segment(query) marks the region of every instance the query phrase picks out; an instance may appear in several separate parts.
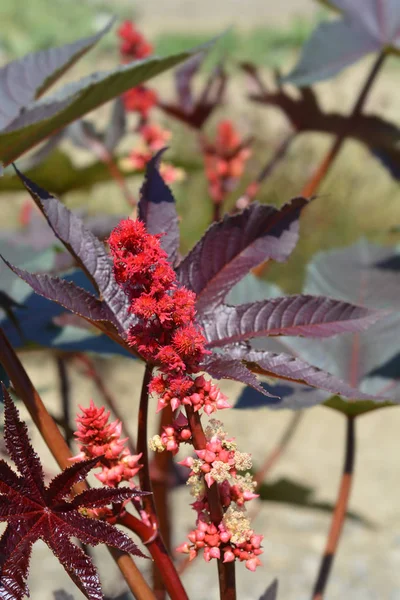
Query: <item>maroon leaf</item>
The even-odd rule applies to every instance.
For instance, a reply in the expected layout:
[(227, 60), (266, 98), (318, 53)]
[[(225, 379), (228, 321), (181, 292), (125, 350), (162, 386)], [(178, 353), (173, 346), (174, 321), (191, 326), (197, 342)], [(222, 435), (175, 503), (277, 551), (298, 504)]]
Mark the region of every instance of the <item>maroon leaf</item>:
[(221, 104), (225, 90), (227, 81), (227, 77), (221, 65), (218, 65), (209, 76), (197, 98), (194, 97), (193, 90), (193, 79), (204, 60), (205, 55), (200, 53), (183, 64), (176, 72), (175, 77), (176, 91), (178, 103), (169, 103), (159, 102), (159, 107), (164, 110), (167, 114), (179, 120), (196, 129), (201, 129), (216, 107)]
[(44, 274), (33, 274), (18, 268), (10, 264), (5, 258), (0, 255), (2, 259), (8, 266), (11, 270), (30, 286), (38, 294), (61, 305), (65, 308), (91, 322), (96, 321), (107, 321), (111, 323), (119, 330), (119, 324), (114, 315), (108, 306), (90, 294), (90, 293), (71, 282), (66, 281), (57, 277)]
[(53, 479), (47, 487), (44, 483), (42, 466), (30, 443), (26, 426), (20, 419), (18, 412), (3, 385), (5, 408), (5, 436), (8, 453), (15, 463), (21, 476), (11, 475), (11, 469), (0, 461), (0, 521), (7, 521), (8, 525), (0, 541), (0, 597), (9, 600), (20, 600), (29, 593), (26, 584), (28, 573), (31, 547), (40, 538), (48, 545), (85, 596), (91, 600), (103, 599), (98, 575), (91, 559), (68, 539), (73, 536), (88, 544), (95, 545), (103, 543), (138, 556), (144, 556), (129, 537), (108, 523), (83, 516), (77, 509), (103, 506), (140, 495), (140, 491), (128, 488), (90, 490), (71, 501), (65, 498), (71, 494), (71, 486), (87, 475), (91, 467), (95, 466), (97, 459), (77, 463)]
[(254, 372), (272, 377), (304, 384), (352, 399), (369, 400), (381, 399), (372, 394), (370, 395), (364, 393), (331, 374), (319, 368), (313, 366), (302, 360), (284, 353), (277, 354), (272, 352), (254, 349), (244, 345), (238, 345), (236, 346), (224, 347), (224, 356), (227, 358), (242, 360), (246, 366)]
[(179, 233), (178, 220), (176, 210), (175, 201), (171, 191), (164, 181), (159, 172), (159, 165), (162, 154), (166, 149), (162, 149), (147, 163), (145, 180), (140, 191), (140, 199), (138, 209), (138, 217), (145, 223), (147, 231), (152, 234), (163, 234), (161, 241), (161, 245), (168, 255), (172, 265), (176, 262), (179, 243)]
[(280, 209), (255, 203), (240, 214), (227, 216), (221, 221), (213, 224), (179, 266), (177, 270), (181, 283), (192, 290), (197, 294), (197, 309), (200, 317), (215, 310), (223, 301), (229, 290), (253, 268), (268, 258), (283, 262), (294, 248), (298, 238), (298, 221), (301, 210), (308, 202), (305, 198), (297, 197)]
[(205, 330), (209, 348), (245, 341), (257, 337), (284, 335), (322, 338), (348, 331), (356, 332), (364, 330), (387, 312), (383, 311), (376, 311), (344, 302), (320, 296), (295, 295), (235, 306), (223, 305), (212, 315), (203, 319), (202, 324)]
[(101, 296), (101, 299), (114, 315), (114, 321), (118, 323), (119, 332), (123, 334), (132, 320), (132, 316), (128, 312), (129, 303), (127, 297), (115, 281), (113, 274), (112, 262), (106, 251), (104, 244), (85, 227), (82, 220), (70, 211), (57, 199), (31, 181), (17, 170), (17, 173), (25, 187), (46, 218), (51, 228), (86, 273)]
[(260, 383), (255, 375), (239, 360), (230, 358), (230, 357), (217, 354), (213, 354), (205, 357), (200, 367), (215, 379), (230, 379), (250, 386), (268, 397), (276, 398), (278, 397), (269, 393)]
[(0, 102), (1, 106), (0, 117), (0, 128), (3, 129), (17, 117), (21, 111), (48, 88), (85, 53), (92, 48), (103, 35), (109, 30), (112, 23), (110, 23), (97, 34), (60, 47), (42, 50), (11, 62), (0, 69)]

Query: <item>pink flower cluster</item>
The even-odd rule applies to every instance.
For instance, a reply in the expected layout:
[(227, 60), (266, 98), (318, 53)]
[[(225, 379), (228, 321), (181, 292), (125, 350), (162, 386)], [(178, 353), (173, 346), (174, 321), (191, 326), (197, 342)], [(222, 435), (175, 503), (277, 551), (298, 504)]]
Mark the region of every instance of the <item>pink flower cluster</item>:
[[(196, 499), (192, 506), (198, 514), (196, 528), (188, 536), (190, 544), (186, 542), (179, 547), (177, 551), (189, 554), (191, 560), (195, 557), (200, 549), (204, 549), (204, 557), (207, 562), (213, 558), (223, 558), (225, 563), (237, 559), (245, 562), (247, 568), (254, 571), (261, 563), (259, 556), (262, 552), (261, 543), (263, 536), (255, 534), (246, 515), (245, 503), (257, 497), (254, 491), (256, 485), (248, 471), (252, 467), (250, 454), (238, 452), (234, 439), (228, 439), (220, 421), (212, 420), (206, 430), (207, 442), (205, 449), (196, 451), (197, 458), (189, 457), (179, 463), (192, 469), (187, 483), (191, 486), (191, 493)], [(207, 497), (205, 483), (209, 487), (215, 483), (218, 485), (219, 494), (224, 513), (223, 521), (217, 526), (211, 522)], [(242, 471), (246, 471), (246, 475), (239, 475)]]
[(231, 562), (237, 559), (242, 562), (245, 562), (245, 566), (251, 571), (255, 571), (257, 567), (262, 564), (258, 556), (263, 552), (261, 546), (263, 536), (254, 534), (251, 529), (247, 529), (245, 541), (233, 543), (232, 541), (233, 535), (225, 526), (223, 521), (217, 527), (209, 521), (209, 516), (205, 513), (201, 513), (197, 521), (197, 527), (188, 534), (190, 544), (186, 542), (177, 548), (177, 551), (189, 555), (189, 560), (193, 560), (197, 555), (199, 550), (203, 550), (204, 561), (208, 562), (212, 559), (223, 559), (224, 563)]
[(128, 438), (120, 439), (122, 424), (117, 420), (108, 424), (110, 413), (104, 409), (96, 407), (91, 399), (89, 408), (80, 407), (82, 414), (77, 416), (76, 420), (78, 427), (75, 436), (79, 445), (80, 453), (70, 460), (82, 460), (99, 457), (99, 464), (102, 468), (101, 473), (95, 475), (103, 484), (113, 488), (123, 481), (130, 481), (137, 474), (141, 467), (139, 461), (142, 455), (131, 455), (125, 444)]
[(163, 427), (163, 431), (161, 435), (157, 435), (152, 438), (149, 443), (149, 447), (154, 451), (161, 452), (165, 450), (170, 451), (174, 456), (179, 450), (180, 443), (190, 443), (192, 436), (191, 431), (189, 427), (187, 418), (180, 412), (178, 416), (174, 421), (173, 424), (165, 427)]
[(198, 372), (201, 360), (208, 352), (205, 347), (206, 340), (201, 329), (195, 322), (195, 294), (177, 283), (175, 272), (169, 264), (166, 252), (160, 247), (160, 235), (150, 235), (142, 222), (128, 219), (122, 221), (112, 232), (108, 241), (114, 261), (114, 271), (116, 280), (123, 288), (131, 303), (130, 308), (131, 312), (138, 317), (138, 322), (130, 328), (127, 334), (128, 343), (137, 349), (145, 360), (158, 366), (160, 374), (152, 379), (149, 390), (159, 396), (158, 411), (169, 404), (174, 410), (182, 405), (191, 405), (197, 411), (203, 408), (209, 414), (219, 408), (230, 407), (225, 398), (214, 385), (203, 377), (192, 378), (192, 374)]

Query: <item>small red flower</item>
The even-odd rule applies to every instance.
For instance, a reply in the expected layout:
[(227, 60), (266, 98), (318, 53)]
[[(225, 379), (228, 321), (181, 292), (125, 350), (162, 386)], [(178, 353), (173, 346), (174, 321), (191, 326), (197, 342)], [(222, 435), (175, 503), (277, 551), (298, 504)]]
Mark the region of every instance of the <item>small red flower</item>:
[(127, 20), (122, 23), (117, 32), (117, 34), (121, 39), (120, 50), (123, 62), (128, 62), (132, 60), (145, 58), (153, 53), (153, 47), (135, 27), (132, 21)]
[(126, 111), (131, 112), (138, 112), (144, 120), (147, 118), (150, 111), (157, 104), (158, 98), (155, 91), (142, 85), (136, 87), (129, 90), (122, 95), (123, 100)]

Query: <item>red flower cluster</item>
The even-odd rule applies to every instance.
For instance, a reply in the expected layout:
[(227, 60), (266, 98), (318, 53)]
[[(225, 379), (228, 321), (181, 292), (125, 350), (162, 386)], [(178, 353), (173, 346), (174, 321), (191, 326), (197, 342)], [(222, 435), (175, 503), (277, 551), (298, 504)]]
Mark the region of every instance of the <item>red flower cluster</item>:
[(136, 112), (140, 114), (143, 120), (147, 119), (150, 111), (153, 107), (157, 105), (158, 99), (157, 95), (155, 91), (143, 85), (139, 85), (136, 87), (131, 89), (124, 93), (122, 97), (126, 111), (131, 112)]
[(135, 27), (132, 21), (127, 20), (122, 23), (117, 32), (117, 35), (121, 38), (120, 51), (123, 62), (129, 62), (132, 60), (143, 59), (153, 53), (153, 47)]
[(203, 151), (206, 174), (209, 184), (209, 191), (214, 202), (219, 203), (223, 201), (227, 193), (233, 190), (243, 173), (245, 164), (251, 154), (248, 143), (243, 143), (230, 120), (224, 120), (219, 123), (218, 127), (216, 140), (214, 144), (203, 144)]
[[(190, 544), (184, 543), (177, 550), (188, 554), (191, 560), (195, 557), (200, 549), (204, 550), (205, 561), (223, 557), (225, 563), (238, 559), (245, 562), (248, 569), (253, 570), (261, 564), (259, 556), (262, 552), (261, 546), (262, 536), (254, 534), (246, 514), (245, 503), (257, 497), (254, 492), (255, 484), (250, 474), (240, 475), (239, 472), (248, 471), (252, 467), (250, 454), (238, 452), (235, 441), (228, 438), (219, 421), (212, 419), (206, 431), (207, 443), (205, 449), (196, 451), (197, 459), (189, 457), (179, 463), (192, 469), (187, 483), (191, 486), (191, 493), (197, 499), (192, 505), (197, 514), (196, 528), (188, 536)], [(217, 527), (210, 519), (208, 503), (204, 481), (208, 487), (216, 483), (219, 491), (219, 495), (224, 512), (224, 517)]]
[(131, 303), (130, 310), (140, 320), (127, 331), (127, 341), (137, 349), (144, 359), (158, 366), (161, 374), (153, 379), (149, 387), (150, 391), (159, 395), (159, 410), (170, 404), (174, 410), (183, 404), (190, 404), (197, 410), (204, 408), (208, 414), (219, 408), (229, 407), (224, 397), (211, 383), (202, 378), (193, 379), (191, 375), (199, 371), (199, 365), (204, 355), (209, 352), (205, 349), (206, 340), (200, 328), (195, 322), (195, 294), (177, 283), (175, 273), (168, 262), (166, 253), (160, 246), (160, 235), (148, 234), (142, 222), (128, 219), (122, 221), (112, 232), (108, 241), (114, 260), (114, 271), (116, 280), (123, 288)]
[(130, 481), (137, 474), (141, 467), (138, 463), (142, 455), (131, 455), (128, 448), (124, 448), (127, 438), (120, 439), (122, 424), (117, 420), (108, 424), (110, 413), (105, 411), (104, 407), (98, 409), (91, 400), (89, 408), (80, 408), (83, 414), (76, 417), (78, 427), (75, 435), (81, 452), (70, 460), (85, 460), (91, 458), (100, 457), (99, 464), (103, 471), (95, 476), (104, 484), (111, 487), (117, 487), (121, 481)]

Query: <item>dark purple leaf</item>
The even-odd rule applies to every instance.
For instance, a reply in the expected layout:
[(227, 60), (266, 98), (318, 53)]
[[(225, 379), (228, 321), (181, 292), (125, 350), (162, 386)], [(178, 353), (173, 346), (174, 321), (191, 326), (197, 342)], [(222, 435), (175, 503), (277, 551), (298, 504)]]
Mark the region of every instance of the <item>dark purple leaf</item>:
[(254, 372), (271, 377), (308, 385), (319, 389), (328, 391), (332, 394), (337, 394), (351, 399), (380, 400), (383, 399), (372, 394), (364, 393), (333, 375), (298, 358), (284, 353), (278, 354), (264, 350), (258, 350), (242, 345), (238, 345), (224, 348), (224, 356), (227, 358), (242, 360), (246, 366)]
[(205, 58), (205, 54), (199, 54), (184, 63), (176, 72), (175, 78), (177, 99), (178, 103), (171, 103), (159, 102), (159, 107), (169, 115), (179, 120), (196, 129), (200, 130), (215, 108), (221, 104), (226, 87), (227, 77), (221, 65), (219, 65), (212, 71), (197, 98), (194, 97), (193, 88), (193, 79)]
[(330, 393), (304, 385), (291, 382), (276, 383), (276, 384), (262, 382), (261, 384), (264, 390), (280, 398), (279, 402), (274, 402), (251, 387), (244, 388), (238, 397), (234, 407), (236, 409), (241, 410), (245, 409), (252, 410), (259, 408), (300, 410), (318, 405), (322, 403), (330, 397)]
[(91, 322), (96, 321), (107, 321), (113, 324), (116, 329), (119, 330), (119, 324), (109, 307), (103, 302), (99, 300), (85, 290), (72, 283), (56, 277), (45, 274), (33, 274), (12, 265), (0, 256), (13, 272), (29, 285), (38, 294), (61, 305), (68, 310), (86, 319)]
[[(117, 488), (89, 489), (74, 497), (72, 504), (76, 507), (74, 508), (87, 507), (94, 508), (98, 506), (103, 506), (106, 504), (117, 503), (122, 502), (133, 497), (133, 493), (132, 488), (126, 487), (121, 487)], [(135, 492), (137, 497), (150, 494), (150, 492), (143, 492), (137, 489)]]
[(253, 268), (267, 259), (284, 261), (294, 248), (298, 238), (298, 221), (301, 210), (308, 202), (305, 198), (296, 198), (280, 209), (255, 203), (240, 214), (225, 216), (223, 220), (213, 224), (179, 266), (177, 270), (180, 282), (197, 294), (197, 308), (200, 318), (208, 313), (212, 313), (223, 301), (229, 290)]
[(140, 191), (140, 199), (138, 209), (138, 216), (144, 223), (148, 232), (152, 234), (158, 234), (162, 233), (161, 244), (162, 248), (167, 252), (171, 265), (176, 262), (179, 243), (179, 229), (175, 201), (171, 191), (164, 181), (159, 172), (159, 165), (162, 154), (166, 149), (162, 149), (147, 163), (145, 180)]
[(52, 48), (29, 54), (22, 59), (18, 59), (6, 65), (0, 69), (0, 129), (5, 129), (23, 110), (27, 106), (47, 89), (83, 55), (94, 46), (97, 42), (110, 28), (112, 23), (109, 24), (97, 34), (57, 48)]
[(382, 315), (382, 311), (375, 311), (362, 307), (324, 297), (301, 295), (295, 295), (235, 306), (222, 305), (212, 314), (202, 320), (202, 324), (205, 330), (209, 347), (216, 347), (244, 341), (256, 337), (285, 335), (321, 338), (349, 331), (361, 331), (376, 321)]
[(25, 187), (46, 218), (51, 228), (86, 273), (98, 291), (103, 301), (114, 315), (114, 323), (117, 322), (120, 334), (124, 333), (132, 319), (128, 312), (129, 300), (114, 279), (112, 263), (102, 242), (91, 233), (84, 225), (83, 221), (66, 208), (59, 200), (32, 182), (17, 170), (19, 176)]
[(331, 77), (338, 73), (343, 69), (353, 64), (368, 54), (389, 50), (400, 51), (400, 3), (392, 0), (329, 0), (333, 6), (343, 12), (341, 18), (320, 24), (304, 47), (299, 61), (294, 69), (284, 80), (299, 86), (304, 86), (314, 82)]
[(239, 360), (228, 358), (230, 357), (217, 354), (213, 354), (205, 357), (200, 365), (203, 370), (216, 379), (230, 379), (250, 386), (265, 396), (272, 397), (274, 401), (278, 401), (279, 397), (273, 395), (264, 387), (260, 383), (255, 375)]
[(266, 590), (259, 599), (260, 600), (277, 600), (278, 586), (278, 581), (276, 578), (272, 583)]
[(9, 523), (0, 540), (0, 597), (9, 600), (22, 600), (23, 596), (29, 594), (26, 584), (32, 545), (39, 539), (43, 540), (50, 548), (79, 588), (91, 600), (101, 600), (103, 596), (96, 570), (90, 558), (68, 539), (73, 536), (92, 545), (103, 543), (139, 556), (144, 556), (130, 538), (108, 523), (85, 517), (79, 512), (77, 506), (88, 508), (108, 505), (112, 496), (127, 499), (136, 496), (137, 492), (131, 489), (111, 490), (106, 489), (92, 490), (90, 494), (82, 494), (76, 503), (63, 499), (71, 493), (71, 486), (88, 473), (89, 467), (94, 465), (98, 460), (86, 461), (74, 465), (58, 476), (46, 488), (43, 478), (43, 470), (39, 459), (33, 450), (28, 437), (26, 425), (21, 421), (18, 412), (4, 387), (5, 405), (5, 435), (8, 452), (22, 476), (11, 475), (9, 468), (0, 467), (0, 519)]

